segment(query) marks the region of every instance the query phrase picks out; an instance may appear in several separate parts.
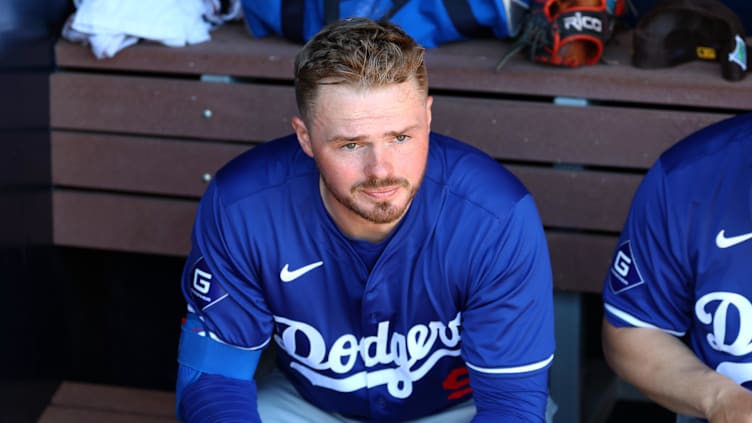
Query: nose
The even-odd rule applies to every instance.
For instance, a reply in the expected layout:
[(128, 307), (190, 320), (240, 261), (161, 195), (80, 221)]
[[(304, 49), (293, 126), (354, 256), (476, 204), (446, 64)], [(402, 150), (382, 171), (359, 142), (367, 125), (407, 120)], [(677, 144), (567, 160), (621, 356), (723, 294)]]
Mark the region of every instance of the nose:
[(392, 170), (392, 153), (388, 148), (378, 145), (373, 145), (369, 150), (365, 158), (365, 163), (364, 170), (367, 177), (374, 179), (382, 179), (391, 176)]

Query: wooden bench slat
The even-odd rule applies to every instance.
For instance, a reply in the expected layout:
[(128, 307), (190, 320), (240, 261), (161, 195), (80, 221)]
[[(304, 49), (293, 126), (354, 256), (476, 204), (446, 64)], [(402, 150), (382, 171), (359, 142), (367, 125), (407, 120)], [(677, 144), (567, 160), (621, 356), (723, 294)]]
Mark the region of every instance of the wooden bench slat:
[(195, 214), (196, 202), (194, 201), (70, 191), (56, 190), (52, 196), (53, 218), (53, 245), (166, 255), (186, 256), (189, 252), (191, 230)]
[(541, 162), (572, 163), (588, 165), (646, 169), (653, 163), (660, 153), (680, 139), (701, 128), (731, 116), (726, 114), (594, 106), (582, 107), (565, 106), (539, 102), (436, 96), (433, 106), (432, 129), (470, 143), (498, 159)]
[(581, 292), (600, 293), (602, 289), (602, 284), (610, 265), (612, 255), (619, 237), (615, 235), (597, 235), (547, 231), (547, 238), (550, 254), (555, 287), (559, 290)]
[(174, 418), (123, 413), (119, 412), (110, 412), (87, 409), (75, 409), (57, 406), (50, 406), (45, 409), (38, 421), (40, 423), (176, 423), (178, 420)]
[[(454, 90), (529, 95), (583, 97), (583, 92), (592, 99), (703, 107), (752, 109), (752, 97), (738, 89), (740, 83), (729, 83), (721, 78), (719, 64), (710, 62), (692, 62), (669, 69), (646, 70), (632, 67), (630, 63), (631, 31), (618, 32), (607, 45), (604, 55), (605, 64), (575, 69), (562, 69), (532, 63), (520, 54), (512, 58), (499, 73), (494, 70), (495, 65), (511, 46), (510, 40), (476, 40), (447, 44), (427, 51), (426, 60), (429, 70), (431, 87)], [(250, 36), (242, 23), (224, 25), (212, 33), (212, 42), (171, 49), (155, 43), (144, 43), (125, 49), (109, 60), (96, 60), (88, 47), (62, 40), (56, 44), (56, 63), (62, 67), (107, 70), (196, 74), (223, 74), (255, 78), (292, 80), (293, 58), (301, 46), (275, 37), (254, 38)]]
[(544, 225), (549, 227), (568, 228), (616, 232), (621, 231), (632, 197), (642, 178), (642, 174), (630, 174), (596, 171), (573, 171), (524, 166), (508, 166), (509, 170), (517, 176), (534, 196)]
[(99, 423), (103, 422), (124, 423), (158, 423), (177, 422), (175, 415), (175, 396), (174, 392), (116, 386), (67, 381), (63, 381), (60, 385), (52, 398), (50, 405), (45, 409), (39, 421), (41, 423)]
[(82, 382), (64, 381), (58, 389), (52, 399), (52, 404), (62, 407), (75, 408), (89, 408), (104, 411), (108, 411), (167, 417), (175, 417), (175, 393), (166, 391), (118, 386), (87, 383)]
[(194, 74), (215, 74), (277, 79), (292, 79), (294, 57), (301, 46), (278, 38), (271, 37), (259, 39), (250, 36), (242, 25), (228, 24), (211, 33), (212, 38), (210, 42), (192, 45), (181, 48), (167, 48), (159, 43), (143, 42), (120, 51), (115, 57), (105, 60), (97, 60), (89, 49), (63, 39), (56, 43), (55, 52), (57, 65), (61, 67), (125, 71)]
[(206, 174), (212, 177), (221, 166), (250, 147), (244, 144), (231, 144), (115, 135), (53, 131), (51, 138), (52, 162), (52, 181), (54, 185), (110, 190), (127, 191), (176, 196), (190, 196), (198, 198), (206, 188), (207, 181), (202, 178)]
[(296, 109), (292, 87), (271, 85), (206, 83), (194, 81), (124, 76), (118, 77), (103, 75), (69, 74), (64, 73), (51, 76), (51, 128), (66, 129), (213, 139), (248, 142), (268, 140), (291, 131), (290, 118)]

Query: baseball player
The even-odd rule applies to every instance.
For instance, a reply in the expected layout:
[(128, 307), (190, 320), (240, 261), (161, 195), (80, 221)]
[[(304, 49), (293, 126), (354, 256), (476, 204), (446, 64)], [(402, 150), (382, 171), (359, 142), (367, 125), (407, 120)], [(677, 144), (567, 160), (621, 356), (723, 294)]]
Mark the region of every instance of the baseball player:
[(665, 152), (647, 173), (636, 194), (603, 289), (605, 308), (603, 339), (606, 358), (617, 373), (662, 405), (678, 413), (679, 422), (752, 422), (752, 322), (752, 113), (725, 120), (695, 133)]
[[(547, 372), (554, 355), (552, 278), (544, 232), (532, 197), (519, 181), (489, 156), (459, 141), (430, 132), (432, 97), (428, 96), (424, 50), (395, 25), (360, 18), (343, 20), (327, 27), (303, 47), (295, 62), (295, 83), (299, 114), (291, 120), (295, 134), (260, 145), (234, 159), (217, 174), (200, 201), (192, 237), (193, 245), (184, 269), (182, 289), (189, 308), (179, 347), (178, 414), (186, 422), (251, 421), (286, 422), (414, 421), (429, 422), (543, 422), (547, 401)], [(253, 377), (260, 354), (271, 343), (277, 344), (277, 370), (257, 383)]]

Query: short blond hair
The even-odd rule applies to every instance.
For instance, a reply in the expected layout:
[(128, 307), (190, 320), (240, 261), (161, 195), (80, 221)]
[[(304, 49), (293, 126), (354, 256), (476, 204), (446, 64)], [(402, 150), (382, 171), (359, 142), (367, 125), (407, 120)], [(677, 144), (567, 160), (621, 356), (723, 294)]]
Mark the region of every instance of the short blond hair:
[(366, 89), (373, 88), (415, 80), (419, 89), (427, 95), (428, 91), (427, 71), (424, 61), (424, 48), (398, 26), (388, 21), (376, 21), (365, 18), (348, 18), (328, 25), (303, 46), (295, 59), (295, 85), (296, 99), (299, 112), (304, 119), (308, 117), (316, 98), (317, 90), (320, 85), (330, 85), (345, 84)]

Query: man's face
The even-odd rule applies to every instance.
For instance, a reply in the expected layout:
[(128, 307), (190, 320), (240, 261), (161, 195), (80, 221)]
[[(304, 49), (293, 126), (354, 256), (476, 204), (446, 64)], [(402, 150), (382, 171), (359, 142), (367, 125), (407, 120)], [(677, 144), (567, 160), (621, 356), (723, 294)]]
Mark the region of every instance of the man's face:
[(426, 167), (429, 140), (432, 99), (421, 92), (413, 80), (404, 83), (368, 90), (338, 85), (325, 85), (320, 88), (307, 126), (300, 118), (294, 118), (293, 123), (303, 150), (317, 162), (323, 182), (322, 195), (327, 208), (338, 224), (361, 226), (368, 223), (383, 224), (395, 223), (402, 217), (421, 183)]

